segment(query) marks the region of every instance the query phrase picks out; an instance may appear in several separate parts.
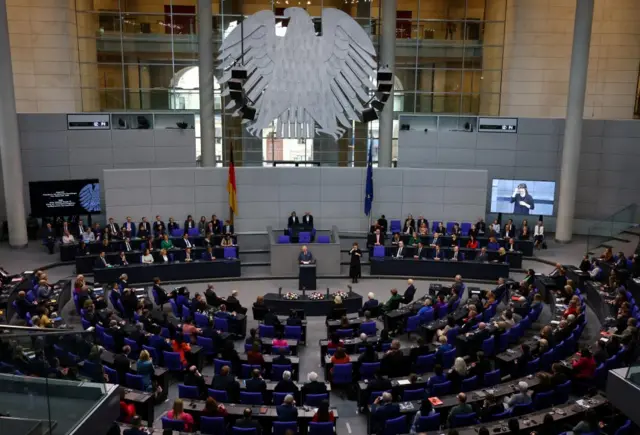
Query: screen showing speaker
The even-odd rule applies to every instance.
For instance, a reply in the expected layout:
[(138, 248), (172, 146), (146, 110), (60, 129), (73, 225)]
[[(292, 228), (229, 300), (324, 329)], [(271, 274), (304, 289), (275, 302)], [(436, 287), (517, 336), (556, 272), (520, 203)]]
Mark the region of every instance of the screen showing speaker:
[(38, 182), (30, 182), (29, 185), (31, 212), (34, 217), (40, 217), (95, 214), (101, 212), (100, 183), (98, 179), (85, 179), (81, 180), (65, 180)]
[(528, 215), (543, 215), (548, 216), (553, 215), (556, 182), (547, 181), (517, 180), (493, 179), (491, 193), (491, 213), (498, 213)]

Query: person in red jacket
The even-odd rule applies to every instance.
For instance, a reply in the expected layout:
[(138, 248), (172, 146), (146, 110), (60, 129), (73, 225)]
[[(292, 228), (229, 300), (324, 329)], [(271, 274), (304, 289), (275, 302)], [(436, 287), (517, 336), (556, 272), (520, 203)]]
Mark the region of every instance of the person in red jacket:
[(596, 363), (588, 347), (581, 350), (579, 359), (573, 361), (572, 365), (573, 373), (574, 378), (579, 379), (592, 379), (595, 373), (596, 367)]
[(172, 342), (172, 346), (173, 352), (176, 352), (180, 354), (180, 359), (184, 367), (188, 364), (185, 354), (185, 352), (190, 352), (191, 350), (190, 344), (184, 342), (180, 336), (176, 336)]
[(126, 391), (123, 387), (120, 390), (120, 414), (119, 421), (126, 423), (130, 423), (132, 419), (136, 414), (135, 406), (131, 403), (127, 403), (125, 400)]
[(335, 417), (333, 412), (329, 408), (329, 400), (323, 400), (320, 404), (317, 411), (313, 417), (311, 422), (335, 422)]

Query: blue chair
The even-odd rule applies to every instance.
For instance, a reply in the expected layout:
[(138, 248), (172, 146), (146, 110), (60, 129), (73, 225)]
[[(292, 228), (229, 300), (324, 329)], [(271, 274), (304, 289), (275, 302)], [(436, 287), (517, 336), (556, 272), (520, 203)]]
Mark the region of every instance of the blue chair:
[(310, 422), (308, 429), (308, 435), (334, 435), (334, 422)]
[(495, 340), (494, 336), (492, 336), (487, 339), (483, 340), (482, 346), (482, 350), (487, 357), (489, 357), (493, 355), (495, 351)]
[(338, 364), (333, 366), (332, 384), (341, 385), (349, 385), (353, 383), (353, 368), (351, 362), (346, 364)]
[(465, 414), (459, 414), (452, 416), (451, 423), (450, 427), (452, 428), (466, 426), (475, 425), (478, 421), (477, 422), (476, 412)]
[(620, 427), (615, 433), (614, 435), (628, 435), (632, 432), (630, 432), (631, 424), (631, 420), (626, 420), (625, 424)]
[(119, 384), (119, 381), (117, 371), (105, 366), (104, 367), (104, 372), (107, 376), (108, 380), (109, 383), (114, 384)]
[(274, 392), (273, 395), (273, 404), (276, 406), (280, 405), (283, 403), (285, 396), (291, 393), (283, 392), (285, 393)]
[(459, 327), (455, 327), (446, 332), (447, 342), (453, 345), (456, 341), (456, 338), (459, 333), (460, 329)]
[(361, 380), (368, 380), (373, 379), (376, 372), (380, 370), (381, 364), (380, 362), (376, 362), (372, 363), (362, 363), (360, 366), (360, 372), (359, 370)]
[(185, 424), (183, 420), (178, 420), (170, 419), (167, 417), (162, 417), (162, 428), (165, 429), (170, 429), (174, 431), (183, 432), (184, 432), (185, 428)]
[(606, 380), (608, 372), (606, 368), (604, 363), (602, 363), (596, 368), (595, 372), (594, 377), (596, 385), (599, 389), (605, 389), (606, 384)]
[(449, 351), (443, 353), (442, 356), (442, 362), (443, 368), (447, 369), (452, 367), (456, 356), (457, 350), (458, 349), (454, 348)]
[(437, 431), (440, 427), (440, 416), (439, 412), (429, 416), (421, 417), (419, 418), (417, 426), (418, 432)]
[(263, 400), (262, 393), (258, 392), (240, 392), (240, 403), (250, 405), (261, 405), (263, 404)]
[(227, 392), (224, 390), (217, 390), (209, 388), (207, 391), (208, 391), (208, 396), (212, 397), (213, 398), (218, 402), (222, 402), (224, 403), (229, 401)]
[(157, 364), (159, 361), (159, 355), (157, 349), (154, 347), (143, 345), (143, 350), (146, 350), (150, 355), (153, 361), (155, 361)]
[(224, 435), (226, 432), (225, 421), (224, 417), (212, 417), (200, 416), (200, 433), (207, 435)]
[(284, 333), (284, 338), (287, 339), (291, 339), (302, 340), (302, 327), (300, 326), (285, 326)]
[(310, 243), (311, 241), (311, 233), (309, 232), (300, 232), (298, 235), (299, 243)]
[(490, 387), (499, 384), (501, 381), (501, 374), (500, 369), (496, 369), (496, 370), (489, 372), (485, 373), (484, 378), (484, 386), (486, 387)]
[(194, 315), (194, 319), (197, 326), (201, 328), (207, 328), (209, 325), (209, 320), (208, 316), (205, 315), (198, 312), (197, 311)]
[(143, 379), (144, 378), (140, 375), (136, 375), (128, 373), (126, 373), (126, 377), (125, 382), (127, 387), (133, 389), (143, 391), (145, 390)]
[(571, 380), (567, 380), (565, 383), (558, 385), (555, 389), (555, 405), (562, 404), (568, 402), (570, 393), (571, 393), (572, 385)]
[(214, 320), (214, 329), (219, 330), (223, 332), (227, 332), (229, 331), (228, 322), (226, 319), (215, 317)]
[(443, 319), (447, 317), (448, 313), (448, 305), (443, 305), (437, 309), (438, 317), (439, 319)]
[(390, 231), (392, 234), (395, 233), (400, 233), (402, 230), (402, 225), (400, 220), (391, 220), (390, 223)]
[(223, 257), (228, 259), (233, 258), (233, 259), (237, 258), (237, 248), (235, 247), (224, 247), (223, 252)]
[(393, 435), (404, 434), (407, 432), (407, 428), (406, 415), (401, 416), (393, 419), (389, 419), (385, 421), (383, 432), (384, 435)]
[(373, 249), (373, 255), (371, 256), (378, 258), (383, 258), (385, 255), (385, 247), (383, 246), (374, 246)]
[(472, 224), (467, 222), (462, 222), (460, 226), (461, 234), (464, 236), (468, 236), (469, 232), (471, 229)]
[(425, 391), (426, 390), (423, 388), (412, 390), (404, 390), (402, 398), (403, 401), (416, 401), (421, 400), (426, 397), (425, 396)]
[(330, 243), (331, 240), (329, 235), (319, 235), (317, 239), (317, 242), (320, 243)]
[(278, 244), (286, 244), (290, 243), (290, 237), (286, 235), (279, 235), (278, 240)]
[(432, 310), (427, 311), (421, 316), (420, 321), (421, 324), (426, 324), (432, 322), (435, 318), (435, 312), (432, 308)]
[(118, 352), (115, 348), (115, 341), (112, 336), (104, 332), (103, 337), (103, 346), (107, 349), (113, 352)]
[(538, 393), (534, 396), (533, 405), (536, 410), (540, 410), (552, 407), (554, 404), (554, 397), (555, 393), (552, 389), (552, 391)]
[(539, 366), (540, 360), (541, 359), (537, 358), (527, 363), (526, 374), (529, 375), (534, 374), (539, 370)]
[(551, 349), (539, 357), (540, 361), (540, 369), (548, 371), (550, 368), (553, 362), (555, 362), (553, 349)]
[(446, 224), (446, 228), (447, 234), (452, 234), (454, 226), (456, 222), (447, 222)]
[(164, 366), (170, 371), (176, 372), (180, 372), (184, 369), (180, 358), (180, 354), (176, 352), (163, 351), (163, 358)]
[(474, 390), (478, 388), (478, 381), (477, 376), (472, 376), (472, 377), (465, 379), (462, 381), (461, 390), (463, 392), (469, 392)]
[(249, 379), (251, 376), (252, 371), (255, 369), (261, 370), (262, 366), (260, 365), (256, 365), (242, 364), (241, 367), (241, 375), (242, 379)]
[(233, 367), (230, 361), (219, 359), (214, 359), (214, 374), (219, 375), (223, 366), (228, 366), (233, 371)]
[(137, 360), (140, 352), (140, 349), (138, 343), (134, 340), (127, 338), (124, 339), (124, 344), (130, 347), (131, 351), (130, 354), (130, 358)]
[(434, 365), (435, 367), (436, 355), (434, 354), (424, 355), (418, 356), (415, 365), (415, 369), (416, 373), (427, 373), (433, 371)]
[(411, 333), (417, 331), (421, 323), (421, 321), (420, 316), (416, 315), (407, 318), (407, 322), (405, 330), (407, 333), (407, 338), (410, 338)]
[(504, 411), (501, 413), (495, 414), (491, 416), (490, 420), (492, 421), (496, 421), (509, 418), (511, 414), (511, 409), (507, 409), (509, 410)]
[(498, 350), (496, 350), (500, 353), (505, 352), (508, 347), (509, 347), (510, 341), (510, 335), (509, 331), (502, 333), (499, 337), (498, 346)]
[(306, 395), (304, 399), (304, 403), (306, 406), (319, 407), (321, 403), (325, 400), (329, 401), (329, 395), (328, 393), (325, 393), (321, 394), (310, 394)]
[(372, 322), (363, 322), (360, 326), (360, 330), (359, 328), (360, 333), (364, 333), (368, 336), (373, 336), (377, 335), (377, 326), (375, 321), (370, 321)]
[(178, 307), (174, 299), (169, 299), (170, 305), (172, 309), (172, 311), (175, 317), (179, 318), (181, 317), (180, 312), (178, 309)]
[(298, 433), (297, 428), (297, 421), (287, 422), (273, 421), (273, 435), (283, 435), (289, 430), (293, 431), (294, 435)]
[(234, 435), (257, 435), (257, 431), (256, 428), (242, 428), (234, 426), (232, 428), (231, 434)]
[(205, 355), (210, 356), (215, 355), (216, 353), (214, 348), (213, 339), (205, 337), (197, 336), (196, 339), (196, 343), (197, 345), (202, 347), (202, 351), (203, 351)]
[(336, 334), (341, 338), (352, 338), (354, 333), (354, 330), (350, 328), (348, 329), (338, 329), (336, 330)]
[(442, 383), (433, 385), (431, 389), (431, 395), (434, 396), (440, 397), (451, 393), (452, 383), (451, 381), (447, 381)]
[(272, 364), (271, 375), (271, 380), (274, 381), (278, 381), (282, 379), (282, 375), (284, 371), (292, 371), (292, 366), (290, 365), (284, 365)]
[(178, 386), (179, 398), (194, 399), (199, 399), (200, 393), (199, 395), (199, 390), (197, 386), (187, 386), (183, 384), (179, 384)]
[(273, 338), (275, 334), (275, 330), (274, 326), (260, 324), (258, 329), (258, 333), (260, 338)]
[(82, 326), (84, 330), (87, 330), (91, 326), (90, 322), (82, 318), (81, 321)]
[(605, 367), (607, 371), (614, 369), (618, 367), (618, 358), (617, 354), (605, 360)]

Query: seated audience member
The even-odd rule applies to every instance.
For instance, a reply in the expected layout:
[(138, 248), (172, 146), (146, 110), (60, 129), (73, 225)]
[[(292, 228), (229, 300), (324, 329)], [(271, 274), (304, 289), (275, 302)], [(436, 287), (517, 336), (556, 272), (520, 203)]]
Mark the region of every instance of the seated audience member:
[(191, 365), (185, 374), (183, 384), (189, 386), (197, 386), (201, 397), (205, 397), (207, 392), (207, 387), (205, 379), (199, 371), (195, 365)]
[(420, 408), (413, 419), (413, 424), (412, 422), (410, 433), (414, 434), (418, 433), (420, 427), (419, 423), (421, 417), (426, 417), (431, 416), (437, 414), (431, 402), (427, 399), (422, 399)]
[(387, 302), (383, 305), (382, 310), (382, 311), (387, 312), (392, 311), (396, 309), (398, 309), (400, 302), (402, 302), (402, 296), (398, 294), (398, 290), (394, 288), (390, 290), (391, 295)]
[(487, 251), (488, 250), (484, 247), (482, 247), (479, 253), (476, 255), (475, 260), (477, 262), (487, 262), (489, 261), (489, 257)]
[(201, 257), (202, 260), (207, 261), (212, 261), (216, 260), (216, 258), (213, 254), (213, 251), (210, 245), (206, 248), (206, 252), (203, 253)]
[(349, 356), (345, 351), (342, 347), (338, 348), (334, 354), (331, 358), (331, 363), (335, 365), (342, 364), (346, 364), (350, 362), (351, 361)]
[(276, 412), (278, 417), (278, 421), (296, 421), (298, 417), (298, 413), (295, 403), (293, 395), (287, 394), (284, 399), (281, 405), (276, 406)]
[(94, 267), (97, 268), (107, 268), (111, 266), (107, 261), (106, 257), (106, 253), (103, 251), (101, 252), (100, 252), (99, 256), (95, 263)]
[(170, 240), (168, 234), (164, 234), (163, 239), (160, 245), (161, 250), (162, 249), (169, 250), (174, 248), (173, 242)]
[(183, 420), (185, 425), (185, 432), (191, 432), (193, 428), (194, 421), (192, 416), (184, 411), (184, 404), (182, 399), (175, 399), (172, 409), (168, 412), (167, 417), (171, 419), (178, 420)]
[(272, 346), (275, 347), (288, 347), (288, 343), (286, 339), (284, 339), (282, 332), (276, 332), (276, 336), (272, 339)]
[(367, 301), (364, 302), (361, 310), (361, 314), (368, 310), (370, 311), (375, 308), (378, 307), (379, 303), (377, 299), (375, 299), (375, 295), (373, 292), (369, 292), (367, 296)]
[(430, 246), (432, 247), (436, 247), (441, 246), (442, 241), (441, 241), (439, 232), (435, 232), (432, 239)]
[(252, 418), (252, 412), (251, 408), (245, 408), (243, 412), (243, 417), (237, 420), (233, 423), (233, 427), (237, 427), (245, 429), (255, 429), (255, 435), (262, 435), (262, 427), (259, 422)]
[(387, 420), (395, 418), (400, 415), (400, 409), (398, 404), (393, 402), (391, 393), (385, 391), (381, 397), (377, 397), (371, 407), (371, 424), (373, 433), (380, 434), (383, 432), (384, 425)]
[(528, 385), (525, 381), (520, 381), (517, 386), (518, 390), (518, 393), (514, 394), (505, 402), (508, 407), (512, 409), (515, 405), (527, 405), (532, 402), (531, 398), (528, 393)]
[(597, 413), (592, 409), (587, 409), (582, 420), (577, 424), (573, 427), (572, 432), (577, 435), (586, 434), (595, 434), (600, 433), (600, 428), (599, 419)]
[(373, 346), (369, 344), (367, 344), (366, 346), (365, 344), (364, 352), (362, 352), (358, 358), (358, 362), (361, 363), (373, 363), (378, 361), (378, 355)]
[(572, 370), (574, 379), (585, 380), (591, 380), (595, 374), (596, 364), (595, 360), (591, 354), (591, 351), (585, 347), (580, 352), (580, 357), (572, 362)]
[(288, 393), (297, 394), (299, 391), (299, 389), (295, 382), (291, 380), (291, 372), (287, 370), (282, 373), (282, 378), (276, 385), (273, 392), (284, 393)]
[(154, 262), (154, 258), (149, 249), (145, 249), (144, 253), (141, 258), (141, 262), (144, 264), (153, 264)]
[(417, 247), (418, 243), (420, 242), (420, 238), (417, 232), (414, 231), (412, 234), (411, 238), (409, 239), (408, 246), (415, 247)]
[(446, 228), (443, 222), (439, 222), (437, 228), (436, 227), (436, 232), (442, 235), (444, 235), (447, 233)]
[(318, 409), (314, 415), (311, 421), (314, 422), (335, 422), (335, 416), (332, 410), (329, 409), (329, 400), (323, 400), (319, 405)]
[(490, 393), (486, 395), (479, 412), (480, 417), (482, 422), (489, 422), (493, 420), (493, 416), (503, 413), (505, 410), (503, 403), (499, 403), (494, 394)]
[(308, 382), (303, 385), (301, 391), (303, 398), (311, 394), (323, 394), (327, 393), (327, 388), (325, 382), (319, 382), (317, 373), (311, 371), (307, 376), (307, 380)]
[(224, 247), (230, 247), (234, 246), (233, 240), (229, 234), (227, 234), (222, 238), (221, 242), (221, 246)]
[(468, 404), (466, 403), (467, 397), (465, 393), (459, 393), (457, 396), (457, 400), (458, 404), (452, 408), (449, 412), (448, 421), (450, 427), (452, 423), (454, 416), (468, 414), (473, 412), (473, 408)]
[(434, 311), (431, 298), (427, 298), (424, 302), (422, 307), (419, 309), (417, 314), (421, 320), (422, 321), (427, 318), (428, 314)]
[(479, 245), (478, 241), (476, 240), (475, 236), (471, 235), (467, 243), (466, 247), (470, 249), (478, 249)]
[(160, 254), (160, 263), (167, 264), (171, 261), (171, 257), (169, 257), (169, 254), (168, 254), (166, 249), (161, 249)]
[(454, 362), (454, 365), (447, 375), (447, 380), (452, 383), (452, 391), (459, 391), (463, 380), (467, 377), (468, 372), (467, 365), (464, 359), (460, 357), (457, 357)]
[(206, 417), (227, 417), (228, 413), (225, 407), (222, 403), (217, 403), (215, 399), (211, 397), (207, 397), (202, 415)]
[(82, 241), (86, 243), (90, 243), (96, 241), (95, 236), (95, 234), (91, 231), (91, 227), (87, 226), (81, 235), (82, 237)]
[(191, 347), (189, 343), (184, 342), (181, 336), (177, 335), (171, 342), (172, 347), (174, 352), (179, 353), (180, 359), (184, 367), (187, 365), (187, 361), (185, 353), (190, 351)]
[(487, 249), (490, 250), (497, 250), (501, 247), (500, 246), (495, 237), (490, 237), (487, 245)]
[(521, 348), (521, 355), (514, 360), (514, 365), (512, 374), (512, 378), (516, 378), (521, 377), (526, 375), (527, 367), (528, 363), (533, 360), (533, 356), (531, 355), (530, 346), (525, 343), (520, 346)]
[(246, 314), (247, 310), (246, 308), (242, 307), (239, 301), (238, 297), (239, 291), (234, 289), (231, 293), (226, 300), (226, 305), (229, 310), (232, 311), (243, 314)]
[[(131, 426), (123, 431), (121, 435), (148, 435), (148, 431), (142, 426), (142, 421), (140, 416), (134, 415), (130, 421)], [(122, 405), (123, 401), (121, 401), (121, 415), (122, 413)], [(126, 423), (128, 421), (122, 420)], [(127, 406), (133, 406), (132, 404)], [(135, 413), (135, 406), (134, 411)], [(119, 434), (119, 427), (118, 432)]]
[[(68, 231), (66, 231), (62, 237), (62, 243), (65, 244), (70, 244), (75, 243), (75, 237)], [(47, 234), (46, 231), (45, 234)]]
[(406, 247), (405, 247), (403, 242), (400, 240), (398, 243), (398, 247), (396, 251), (393, 256), (395, 258), (400, 259), (406, 257), (407, 251)]
[(211, 387), (213, 389), (227, 392), (228, 397), (231, 402), (237, 402), (239, 399), (240, 386), (234, 375), (231, 374), (230, 366), (223, 366), (220, 371), (220, 374), (213, 377)]
[(286, 326), (302, 326), (302, 319), (299, 318), (297, 310), (290, 310), (289, 316), (286, 320)]
[(261, 375), (260, 370), (254, 369), (251, 373), (251, 378), (245, 381), (246, 390), (249, 392), (259, 392), (263, 394), (263, 397), (266, 390), (266, 383)]
[(457, 234), (452, 234), (451, 237), (450, 247), (455, 248), (453, 247), (458, 247), (460, 246), (460, 242)]
[(500, 247), (498, 250), (498, 254), (494, 262), (499, 263), (508, 263), (508, 258), (507, 253), (504, 247)]

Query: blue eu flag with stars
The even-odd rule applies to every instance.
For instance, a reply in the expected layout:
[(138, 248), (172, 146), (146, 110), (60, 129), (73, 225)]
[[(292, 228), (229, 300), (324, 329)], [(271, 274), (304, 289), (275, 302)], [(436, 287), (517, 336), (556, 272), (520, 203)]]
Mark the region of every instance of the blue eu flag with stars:
[(372, 147), (370, 144), (369, 149), (367, 167), (367, 174), (366, 183), (365, 196), (364, 209), (365, 215), (370, 216), (372, 206), (374, 193), (373, 184), (373, 178), (372, 155)]

